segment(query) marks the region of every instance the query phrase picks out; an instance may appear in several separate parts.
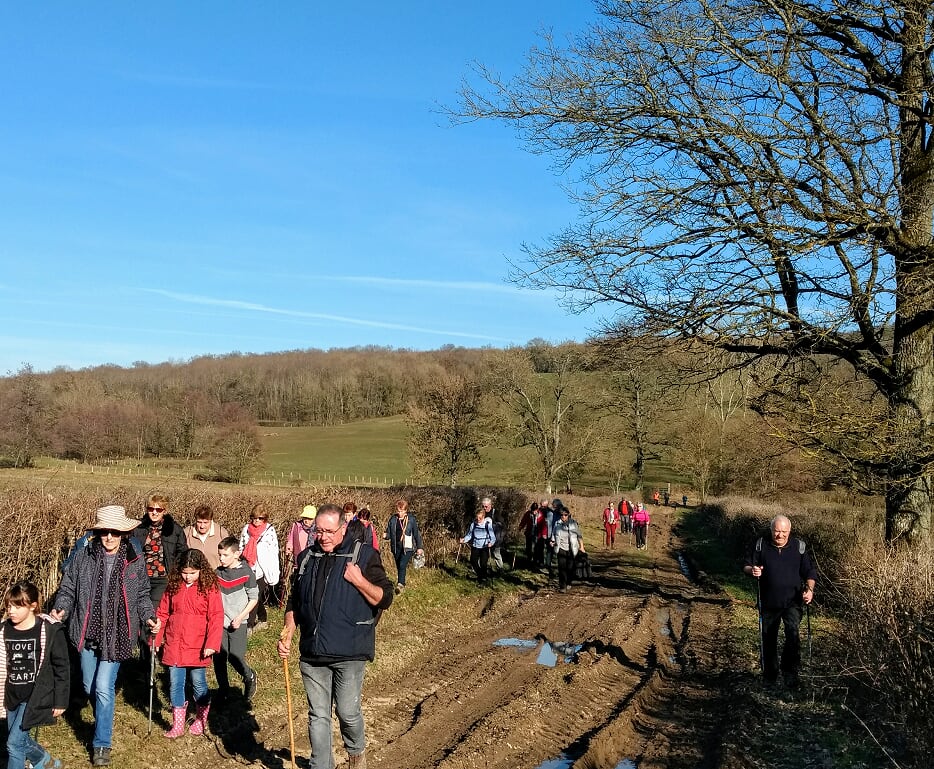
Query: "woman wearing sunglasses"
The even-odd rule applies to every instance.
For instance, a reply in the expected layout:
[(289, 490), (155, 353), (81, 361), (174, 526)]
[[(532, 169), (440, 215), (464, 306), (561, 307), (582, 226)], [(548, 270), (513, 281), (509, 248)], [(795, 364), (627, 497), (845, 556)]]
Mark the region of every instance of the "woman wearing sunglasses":
[(134, 536), (142, 543), (147, 573), (150, 583), (150, 597), (154, 606), (158, 606), (168, 584), (168, 575), (180, 554), (188, 548), (184, 530), (168, 512), (168, 497), (157, 494), (149, 497), (146, 506), (146, 513), (135, 528)]
[(109, 505), (98, 509), (88, 545), (76, 553), (63, 574), (51, 615), (67, 625), (69, 639), (79, 653), (83, 688), (94, 704), (95, 725), (92, 746), (92, 765), (110, 766), (114, 716), (116, 679), (121, 663), (133, 657), (141, 628), (147, 626), (152, 633), (160, 628), (151, 600), (145, 560), (139, 544), (130, 534), (139, 522), (127, 517), (123, 506)]

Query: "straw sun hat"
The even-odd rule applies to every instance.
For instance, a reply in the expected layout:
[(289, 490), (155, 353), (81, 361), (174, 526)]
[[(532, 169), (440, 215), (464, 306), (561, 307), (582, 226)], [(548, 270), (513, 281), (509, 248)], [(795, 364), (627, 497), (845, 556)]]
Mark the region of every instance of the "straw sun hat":
[(127, 517), (125, 507), (117, 505), (107, 505), (97, 509), (95, 515), (95, 521), (90, 528), (96, 530), (111, 530), (125, 532), (129, 532), (135, 529), (139, 525), (139, 521), (135, 519)]

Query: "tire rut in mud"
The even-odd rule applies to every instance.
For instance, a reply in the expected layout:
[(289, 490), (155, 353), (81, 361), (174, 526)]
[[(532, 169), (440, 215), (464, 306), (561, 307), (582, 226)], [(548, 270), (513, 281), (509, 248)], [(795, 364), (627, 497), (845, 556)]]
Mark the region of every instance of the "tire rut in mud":
[[(672, 541), (670, 549), (654, 557), (650, 564), (624, 568), (619, 555), (608, 551), (595, 556), (595, 584), (575, 586), (563, 594), (546, 590), (489, 607), (465, 631), (421, 658), (396, 682), (376, 682), (364, 695), (368, 737), (368, 763), (373, 767), (393, 767), (463, 769), (494, 766), (532, 769), (561, 755), (576, 768), (612, 769), (627, 758), (643, 769), (658, 767), (716, 767), (718, 759), (718, 728), (726, 714), (728, 650), (725, 643), (728, 607), (719, 597), (705, 594), (679, 572)], [(582, 645), (573, 660), (550, 667), (536, 663), (538, 651), (546, 641)], [(493, 645), (498, 638), (538, 640), (538, 648), (521, 650)]]

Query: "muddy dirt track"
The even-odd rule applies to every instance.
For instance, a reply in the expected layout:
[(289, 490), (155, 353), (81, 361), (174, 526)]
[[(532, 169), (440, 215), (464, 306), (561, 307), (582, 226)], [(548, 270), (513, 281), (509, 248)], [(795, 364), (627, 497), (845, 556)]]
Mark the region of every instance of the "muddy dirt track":
[[(462, 629), (432, 640), (426, 651), (391, 678), (368, 679), (364, 692), (369, 766), (459, 769), (495, 767), (533, 768), (553, 759), (565, 759), (559, 765), (612, 769), (628, 759), (640, 769), (719, 766), (719, 732), (728, 711), (725, 671), (729, 669), (728, 604), (720, 595), (706, 592), (683, 575), (676, 556), (679, 549), (664, 514), (654, 516), (649, 553), (638, 553), (624, 542), (614, 550), (590, 546), (595, 577), (563, 594), (551, 588), (530, 589), (517, 597), (481, 599), (474, 617), (466, 617)], [(543, 644), (582, 645), (568, 662), (560, 651), (554, 668), (538, 662)], [(282, 721), (264, 728), (267, 748), (288, 735)], [(307, 755), (304, 714), (296, 718), (299, 755)], [(504, 637), (529, 642), (526, 649), (493, 644)], [(343, 749), (336, 748), (338, 764), (344, 760)]]

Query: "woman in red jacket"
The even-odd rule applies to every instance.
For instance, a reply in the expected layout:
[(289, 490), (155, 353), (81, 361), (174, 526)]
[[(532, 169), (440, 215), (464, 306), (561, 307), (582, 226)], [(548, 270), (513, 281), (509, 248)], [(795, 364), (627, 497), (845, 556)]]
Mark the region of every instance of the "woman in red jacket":
[(210, 708), (210, 700), (205, 671), (214, 653), (220, 648), (224, 621), (223, 605), (215, 573), (201, 551), (190, 549), (183, 552), (170, 574), (166, 591), (158, 606), (157, 617), (162, 621), (162, 628), (156, 640), (156, 646), (162, 645), (164, 633), (163, 663), (169, 667), (170, 679), (170, 697), (173, 708), (173, 726), (164, 734), (171, 739), (184, 734), (187, 706), (185, 692), (187, 680), (190, 675), (196, 707), (196, 717), (189, 729), (190, 734), (199, 735), (204, 733)]

